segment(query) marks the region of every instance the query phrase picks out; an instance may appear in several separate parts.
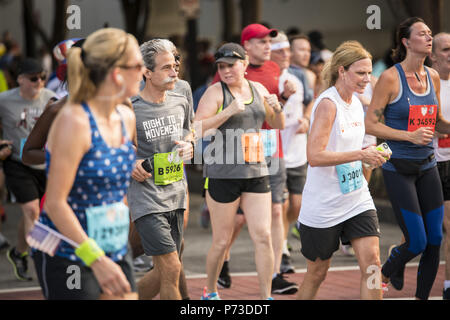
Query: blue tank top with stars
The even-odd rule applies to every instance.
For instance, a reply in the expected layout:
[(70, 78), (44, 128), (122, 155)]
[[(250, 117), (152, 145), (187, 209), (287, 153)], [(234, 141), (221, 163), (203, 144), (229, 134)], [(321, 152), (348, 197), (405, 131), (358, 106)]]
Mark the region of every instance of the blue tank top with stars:
[[(109, 147), (103, 139), (98, 128), (95, 120), (87, 104), (83, 102), (82, 106), (89, 118), (91, 131), (91, 146), (89, 150), (83, 157), (79, 165), (73, 185), (68, 197), (67, 202), (72, 209), (79, 221), (83, 229), (87, 232), (87, 223), (86, 210), (93, 207), (108, 205), (123, 201), (128, 188), (132, 169), (136, 158), (134, 149), (126, 131), (123, 119), (121, 120), (122, 132), (122, 142), (121, 146), (117, 148)], [(73, 261), (81, 261), (75, 254), (75, 250), (72, 246), (62, 240), (55, 254)], [(105, 252), (114, 261), (122, 260), (127, 252), (127, 244), (115, 252)], [(53, 229), (57, 230), (55, 226), (48, 216), (45, 211), (42, 211), (39, 221)], [(46, 149), (46, 157), (47, 173), (50, 165), (50, 153)]]
[[(428, 69), (425, 67), (427, 75), (427, 91), (423, 94), (418, 94), (412, 91), (408, 85), (404, 71), (401, 65), (398, 62), (395, 66), (398, 73), (400, 81), (399, 94), (395, 100), (386, 106), (384, 113), (385, 120), (385, 124), (390, 127), (395, 129), (408, 131), (410, 111), (410, 106), (425, 106), (438, 105), (434, 87)], [(434, 152), (432, 142), (426, 145), (419, 145), (406, 141), (386, 140), (392, 152), (392, 158), (398, 158), (410, 160), (423, 160), (429, 158)], [(425, 170), (433, 167), (437, 164), (434, 158), (422, 166), (420, 170)], [(388, 161), (382, 166), (385, 170), (396, 171), (393, 164)]]

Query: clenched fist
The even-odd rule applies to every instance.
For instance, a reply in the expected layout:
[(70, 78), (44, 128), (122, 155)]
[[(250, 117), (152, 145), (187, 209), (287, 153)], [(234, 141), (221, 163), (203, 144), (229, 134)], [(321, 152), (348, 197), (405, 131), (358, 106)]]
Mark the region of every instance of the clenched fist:
[(271, 94), (269, 95), (264, 97), (265, 101), (274, 111), (278, 113), (281, 112), (281, 107), (278, 101), (278, 99), (277, 95), (273, 94)]

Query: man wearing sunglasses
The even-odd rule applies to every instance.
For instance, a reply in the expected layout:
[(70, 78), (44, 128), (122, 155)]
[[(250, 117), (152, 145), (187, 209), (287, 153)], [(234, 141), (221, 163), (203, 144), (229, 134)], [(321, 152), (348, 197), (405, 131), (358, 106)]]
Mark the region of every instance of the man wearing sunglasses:
[(30, 58), (25, 58), (19, 65), (18, 76), (17, 80), (19, 87), (0, 93), (0, 115), (2, 126), (3, 139), (10, 141), (11, 155), (4, 160), (3, 164), (6, 180), (6, 185), (9, 191), (13, 194), (21, 208), (23, 215), (18, 228), (18, 237), (16, 246), (7, 251), (7, 258), (13, 266), (16, 278), (23, 281), (30, 281), (31, 277), (27, 274), (27, 268), (28, 245), (24, 237), (32, 227), (39, 214), (39, 201), (45, 190), (46, 175), (45, 170), (45, 164), (34, 166), (27, 166), (23, 164), (21, 156), (23, 146), (36, 121), (43, 111), (48, 101), (55, 96), (54, 92), (44, 88), (46, 76), (41, 64), (37, 60)]

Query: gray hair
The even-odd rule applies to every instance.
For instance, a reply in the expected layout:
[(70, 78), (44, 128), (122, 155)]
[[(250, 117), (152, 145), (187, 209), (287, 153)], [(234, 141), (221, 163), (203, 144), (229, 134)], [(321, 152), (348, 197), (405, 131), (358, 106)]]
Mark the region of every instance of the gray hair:
[(445, 32), (441, 32), (433, 36), (432, 45), (432, 52), (435, 53), (436, 47), (439, 42), (441, 38), (447, 35), (450, 35), (450, 33)]
[(140, 50), (142, 54), (145, 66), (153, 72), (156, 66), (155, 59), (158, 54), (168, 52), (173, 53), (177, 50), (175, 46), (170, 40), (164, 39), (153, 39), (144, 43), (140, 46)]

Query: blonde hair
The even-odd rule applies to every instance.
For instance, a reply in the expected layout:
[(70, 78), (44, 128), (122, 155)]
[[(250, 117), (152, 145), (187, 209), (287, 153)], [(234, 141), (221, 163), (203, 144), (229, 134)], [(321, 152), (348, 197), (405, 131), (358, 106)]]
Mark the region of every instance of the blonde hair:
[(347, 70), (353, 63), (366, 58), (372, 59), (371, 55), (359, 42), (355, 41), (346, 41), (341, 44), (336, 50), (333, 54), (331, 59), (329, 59), (325, 64), (321, 76), (323, 83), (323, 89), (327, 89), (335, 84), (339, 76), (339, 67), (343, 66)]
[(137, 41), (133, 35), (129, 34), (122, 30), (114, 28), (105, 28), (97, 31), (88, 36), (81, 48), (73, 47), (69, 50), (67, 59), (68, 71), (68, 83), (69, 99), (71, 102), (78, 103), (88, 100), (95, 96), (99, 87), (102, 83), (110, 70), (115, 66), (127, 60), (127, 49), (133, 40), (137, 45)]

